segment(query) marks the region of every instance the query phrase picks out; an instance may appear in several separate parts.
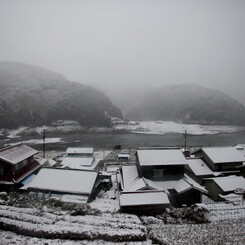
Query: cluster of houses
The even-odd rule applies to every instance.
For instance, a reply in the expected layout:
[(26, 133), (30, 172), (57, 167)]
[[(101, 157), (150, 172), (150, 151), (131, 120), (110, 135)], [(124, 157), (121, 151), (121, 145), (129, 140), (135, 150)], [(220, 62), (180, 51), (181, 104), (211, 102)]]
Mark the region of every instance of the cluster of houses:
[[(163, 209), (171, 205), (175, 206), (188, 205), (201, 202), (203, 196), (208, 196), (216, 201), (226, 194), (235, 193), (244, 196), (245, 190), (245, 147), (241, 145), (234, 147), (204, 147), (193, 150), (188, 154), (177, 148), (138, 148), (132, 156), (129, 150), (122, 150), (114, 154), (114, 158), (95, 159), (93, 148), (68, 148), (64, 157), (58, 163), (52, 162), (52, 167), (44, 167), (45, 160), (37, 156), (39, 152), (21, 143), (0, 149), (0, 189), (6, 191), (19, 190), (31, 193), (41, 194), (46, 196), (59, 198), (64, 201), (81, 202), (91, 202), (101, 190), (108, 190), (113, 186), (112, 175), (115, 175), (116, 185), (114, 198), (118, 199), (121, 210), (129, 210), (141, 208), (146, 209)], [(115, 165), (116, 172), (105, 171), (108, 162), (110, 166)]]

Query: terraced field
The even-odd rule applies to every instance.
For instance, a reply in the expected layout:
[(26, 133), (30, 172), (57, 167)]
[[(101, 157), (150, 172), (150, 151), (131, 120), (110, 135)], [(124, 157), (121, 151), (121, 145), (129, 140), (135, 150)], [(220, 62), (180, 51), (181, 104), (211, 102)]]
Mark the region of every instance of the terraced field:
[[(60, 204), (52, 201), (52, 205), (40, 204), (38, 200), (31, 200), (27, 201), (26, 197), (19, 195), (15, 198), (4, 198), (8, 200), (0, 200), (0, 245), (21, 244), (31, 245), (50, 244), (67, 244), (71, 245), (84, 244), (92, 245), (99, 244), (103, 245), (108, 244), (149, 245), (153, 244), (176, 245), (189, 245), (193, 244), (204, 245), (214, 245), (221, 244), (230, 245), (232, 244), (241, 245), (245, 244), (245, 219), (232, 219), (201, 224), (190, 223), (184, 218), (177, 218), (173, 216), (168, 216), (163, 219), (164, 216), (143, 216), (139, 217), (131, 214), (120, 213), (117, 211), (102, 211), (86, 206), (82, 208), (77, 206), (60, 206)], [(176, 215), (181, 210), (173, 209), (172, 210)]]
[(22, 208), (0, 205), (0, 229), (3, 230), (12, 231), (18, 234), (32, 237), (36, 237), (50, 239), (88, 240), (101, 240), (115, 242), (138, 241), (142, 241), (146, 240), (146, 228), (141, 223), (140, 219), (136, 215), (116, 214), (106, 213), (99, 215), (84, 215), (72, 216), (64, 212), (45, 211), (41, 212), (37, 209), (33, 208)]

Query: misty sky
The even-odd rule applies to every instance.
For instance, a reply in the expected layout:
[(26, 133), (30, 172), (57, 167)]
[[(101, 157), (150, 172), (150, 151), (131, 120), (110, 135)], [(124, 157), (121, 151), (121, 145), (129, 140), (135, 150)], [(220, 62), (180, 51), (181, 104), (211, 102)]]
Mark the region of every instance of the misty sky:
[(159, 0), (21, 0), (0, 0), (0, 61), (18, 61), (41, 66), (63, 74), (70, 80), (76, 81), (93, 86), (108, 92), (124, 90), (127, 86), (158, 86), (167, 84), (186, 83), (200, 84), (207, 87), (220, 89), (245, 104), (245, 0), (195, 0), (189, 1)]

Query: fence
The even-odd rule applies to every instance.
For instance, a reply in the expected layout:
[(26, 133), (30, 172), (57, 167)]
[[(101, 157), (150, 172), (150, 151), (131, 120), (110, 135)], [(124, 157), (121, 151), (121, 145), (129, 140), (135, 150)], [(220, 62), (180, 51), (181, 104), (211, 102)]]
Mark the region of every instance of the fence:
[(206, 218), (211, 221), (217, 221), (235, 219), (240, 219), (245, 218), (245, 200), (244, 200), (242, 195), (236, 195), (231, 196), (223, 197), (225, 200), (220, 202), (204, 203), (200, 205), (208, 210), (208, 213), (206, 214)]

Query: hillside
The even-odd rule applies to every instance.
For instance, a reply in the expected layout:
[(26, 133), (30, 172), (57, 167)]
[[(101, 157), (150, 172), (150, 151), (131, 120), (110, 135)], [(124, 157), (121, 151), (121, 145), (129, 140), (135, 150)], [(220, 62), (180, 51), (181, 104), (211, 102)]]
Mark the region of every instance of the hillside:
[(136, 100), (129, 106), (125, 110), (125, 115), (128, 119), (141, 120), (158, 120), (173, 121), (187, 123), (217, 124), (245, 125), (245, 107), (241, 104), (227, 95), (217, 90), (209, 89), (200, 86), (187, 84), (189, 85), (180, 85), (164, 86), (160, 88), (153, 89), (141, 96), (141, 98)]
[(121, 111), (102, 93), (88, 86), (83, 85), (79, 83), (68, 81), (64, 76), (40, 67), (14, 62), (0, 62), (0, 128), (13, 128), (21, 126), (37, 126), (50, 123), (51, 121), (64, 120), (72, 120), (77, 121), (83, 126), (89, 127), (96, 126), (110, 126), (110, 116), (121, 117)]

